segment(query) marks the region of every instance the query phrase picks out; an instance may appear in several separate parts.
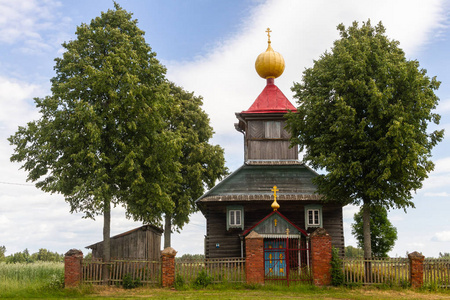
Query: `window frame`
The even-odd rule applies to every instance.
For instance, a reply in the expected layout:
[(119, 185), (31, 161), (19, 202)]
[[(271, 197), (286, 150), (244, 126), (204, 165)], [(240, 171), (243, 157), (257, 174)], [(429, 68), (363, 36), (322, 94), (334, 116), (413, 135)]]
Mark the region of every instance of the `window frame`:
[[(305, 216), (305, 227), (306, 229), (311, 228), (322, 228), (323, 226), (323, 212), (322, 205), (314, 204), (310, 204), (312, 205), (305, 205), (305, 212), (304, 210)], [(309, 218), (311, 212), (313, 215), (313, 223), (311, 224)], [(315, 217), (315, 212), (317, 212), (317, 220)], [(319, 221), (316, 225), (315, 221)]]
[[(226, 222), (227, 230), (236, 228), (240, 229), (239, 228), (243, 230), (244, 226), (244, 211), (243, 206), (238, 205), (234, 205), (232, 206), (227, 206), (226, 217)], [(236, 212), (239, 212), (240, 216), (240, 224), (236, 224), (236, 216), (237, 216)], [(231, 215), (232, 211), (234, 214), (232, 219)], [(230, 224), (233, 220), (234, 224)]]

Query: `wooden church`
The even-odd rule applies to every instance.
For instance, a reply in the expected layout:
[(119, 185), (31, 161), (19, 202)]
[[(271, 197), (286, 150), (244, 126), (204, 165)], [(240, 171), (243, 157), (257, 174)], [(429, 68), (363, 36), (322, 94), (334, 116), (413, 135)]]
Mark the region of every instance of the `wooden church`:
[(205, 254), (206, 258), (245, 257), (245, 237), (253, 231), (264, 237), (265, 247), (289, 247), (278, 243), (287, 240), (287, 244), (307, 250), (308, 248), (309, 234), (318, 228), (324, 228), (331, 236), (333, 246), (344, 251), (342, 205), (330, 202), (322, 203), (320, 195), (315, 193), (316, 188), (311, 179), (318, 174), (298, 160), (298, 147), (289, 147), (290, 134), (285, 130), (285, 114), (296, 109), (276, 85), (273, 81), (282, 74), (285, 66), (283, 57), (271, 48), (270, 31), (268, 29), (268, 49), (258, 56), (255, 65), (257, 73), (268, 82), (249, 109), (236, 113), (237, 121), (235, 128), (244, 135), (244, 164), (225, 179), (195, 201), (206, 219)]

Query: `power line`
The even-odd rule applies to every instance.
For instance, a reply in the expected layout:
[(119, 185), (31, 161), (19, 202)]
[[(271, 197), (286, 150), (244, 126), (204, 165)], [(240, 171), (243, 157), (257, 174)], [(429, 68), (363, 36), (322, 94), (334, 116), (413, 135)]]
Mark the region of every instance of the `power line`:
[(34, 186), (34, 184), (19, 183), (15, 183), (7, 182), (0, 181), (0, 184), (14, 185), (23, 186)]

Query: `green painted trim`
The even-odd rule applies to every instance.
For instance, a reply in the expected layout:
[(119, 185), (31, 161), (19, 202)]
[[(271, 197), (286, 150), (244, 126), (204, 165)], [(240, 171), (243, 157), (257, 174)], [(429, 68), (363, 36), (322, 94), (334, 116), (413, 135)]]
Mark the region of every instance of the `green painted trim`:
[[(244, 228), (244, 209), (242, 205), (231, 205), (226, 207), (226, 229), (228, 230), (231, 228), (240, 228), (242, 231)], [(241, 211), (241, 225), (236, 226), (236, 225), (231, 226), (230, 223), (229, 216), (229, 212), (232, 210), (237, 210)]]
[[(323, 210), (322, 205), (318, 204), (310, 204), (304, 206), (305, 225), (305, 228), (308, 229), (309, 227), (314, 228), (320, 227), (321, 229), (323, 226)], [(308, 215), (308, 211), (310, 210), (319, 210), (319, 224), (318, 226), (308, 225), (309, 216)]]

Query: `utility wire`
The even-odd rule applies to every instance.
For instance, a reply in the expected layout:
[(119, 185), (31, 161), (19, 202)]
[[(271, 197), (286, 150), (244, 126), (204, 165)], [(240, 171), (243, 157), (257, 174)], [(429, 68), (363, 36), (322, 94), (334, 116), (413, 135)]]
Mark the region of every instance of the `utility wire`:
[(0, 184), (14, 185), (23, 186), (34, 186), (34, 184), (17, 183), (6, 182), (0, 181)]

